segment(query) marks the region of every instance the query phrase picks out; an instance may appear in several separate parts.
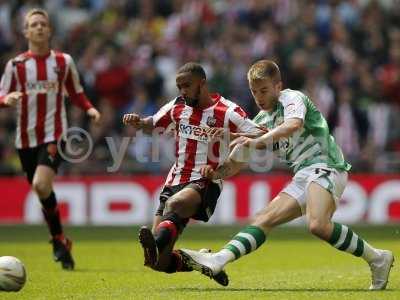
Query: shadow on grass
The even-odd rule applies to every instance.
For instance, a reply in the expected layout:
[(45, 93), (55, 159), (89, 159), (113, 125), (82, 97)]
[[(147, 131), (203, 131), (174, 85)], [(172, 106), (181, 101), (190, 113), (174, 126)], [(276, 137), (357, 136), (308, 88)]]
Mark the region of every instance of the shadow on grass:
[(140, 272), (130, 269), (118, 269), (112, 268), (114, 269), (108, 268), (95, 268), (91, 269), (87, 268), (82, 268), (84, 269), (76, 269), (71, 273), (76, 273), (74, 272), (81, 273), (132, 273), (132, 274)]
[[(163, 289), (163, 291), (174, 292), (178, 291), (185, 292), (272, 292), (270, 293), (277, 292), (308, 292), (312, 293), (319, 292), (347, 292), (370, 293), (375, 293), (367, 289), (351, 289), (329, 288), (197, 288), (183, 287), (181, 288), (167, 289)], [(399, 289), (386, 289), (384, 293), (399, 292)]]

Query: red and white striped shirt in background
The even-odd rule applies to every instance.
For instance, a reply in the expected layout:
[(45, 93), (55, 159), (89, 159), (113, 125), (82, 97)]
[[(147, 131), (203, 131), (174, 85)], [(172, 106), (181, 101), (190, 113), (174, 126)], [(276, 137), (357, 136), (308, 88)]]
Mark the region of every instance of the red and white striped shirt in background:
[(22, 101), (19, 101), (16, 106), (17, 113), (16, 148), (31, 148), (46, 143), (58, 140), (67, 131), (67, 123), (64, 99), (67, 92), (71, 102), (86, 111), (93, 106), (85, 95), (79, 80), (79, 76), (74, 62), (70, 55), (64, 53), (51, 50), (49, 54), (44, 56), (35, 55), (29, 51), (24, 53), (9, 61), (6, 66), (0, 85), (0, 106), (5, 107), (4, 99), (7, 94), (14, 91), (19, 91), (23, 93)]
[(194, 108), (185, 104), (185, 100), (181, 97), (177, 98), (163, 106), (153, 117), (153, 121), (154, 127), (161, 127), (165, 129), (171, 125), (175, 127), (176, 136), (175, 147), (175, 154), (176, 160), (168, 175), (166, 182), (166, 186), (172, 186), (196, 180), (201, 179), (200, 168), (206, 165), (211, 165), (215, 168), (221, 164), (226, 158), (229, 153), (229, 147), (218, 142), (210, 142), (210, 128), (223, 128), (235, 132), (255, 133), (260, 131), (255, 123), (248, 119), (246, 114), (241, 107), (217, 94), (211, 96), (215, 103), (204, 109)]

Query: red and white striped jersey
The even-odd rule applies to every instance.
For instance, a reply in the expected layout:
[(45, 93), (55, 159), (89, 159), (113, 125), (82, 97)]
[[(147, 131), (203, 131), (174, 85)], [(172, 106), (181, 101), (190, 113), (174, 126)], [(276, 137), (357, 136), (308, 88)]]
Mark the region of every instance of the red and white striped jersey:
[(166, 181), (166, 186), (172, 186), (196, 180), (201, 179), (200, 168), (206, 165), (211, 165), (215, 168), (221, 164), (226, 158), (229, 153), (229, 147), (218, 141), (210, 141), (210, 132), (212, 128), (222, 128), (230, 130), (230, 132), (244, 132), (253, 133), (260, 132), (257, 125), (251, 121), (241, 107), (217, 94), (213, 94), (212, 97), (214, 104), (204, 109), (200, 109), (194, 108), (185, 104), (185, 100), (181, 97), (177, 98), (163, 106), (153, 117), (153, 123), (154, 127), (161, 127), (165, 129), (171, 125), (175, 127), (176, 136), (175, 147), (175, 154), (176, 160), (170, 171)]
[(67, 94), (72, 102), (81, 108), (85, 111), (92, 107), (91, 103), (86, 97), (81, 86), (77, 70), (74, 62), (70, 55), (64, 53), (51, 50), (49, 54), (44, 56), (35, 55), (29, 51), (24, 53), (9, 61), (6, 66), (0, 85), (0, 106), (5, 106), (4, 99), (7, 94), (14, 91), (19, 91), (23, 93), (22, 100), (16, 105), (17, 113), (16, 148), (22, 148), (34, 147), (41, 144), (51, 142), (57, 140), (65, 134), (67, 129), (67, 123), (64, 99)]

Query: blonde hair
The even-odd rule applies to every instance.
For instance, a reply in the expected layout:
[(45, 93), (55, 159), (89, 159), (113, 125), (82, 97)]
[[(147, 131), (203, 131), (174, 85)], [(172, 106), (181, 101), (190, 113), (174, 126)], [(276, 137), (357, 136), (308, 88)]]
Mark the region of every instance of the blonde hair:
[(24, 20), (24, 28), (27, 28), (28, 26), (28, 22), (30, 17), (37, 14), (44, 16), (48, 21), (49, 23), (50, 19), (49, 16), (46, 10), (39, 8), (32, 8), (34, 9), (30, 9), (25, 15)]
[(276, 83), (280, 81), (281, 81), (281, 76), (280, 71), (278, 65), (274, 62), (270, 60), (259, 60), (251, 66), (247, 74), (247, 78), (249, 82), (251, 82), (262, 79), (269, 78)]

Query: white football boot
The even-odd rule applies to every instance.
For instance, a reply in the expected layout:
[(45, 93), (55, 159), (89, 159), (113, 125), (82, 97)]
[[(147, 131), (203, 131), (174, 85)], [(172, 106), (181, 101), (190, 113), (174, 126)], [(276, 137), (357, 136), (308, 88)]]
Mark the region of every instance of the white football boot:
[(223, 269), (224, 265), (218, 263), (215, 258), (213, 253), (211, 253), (209, 249), (201, 249), (200, 251), (196, 251), (187, 249), (181, 249), (180, 251), (187, 264), (191, 266), (195, 270), (213, 279), (221, 285), (226, 286), (230, 283), (227, 275)]
[(371, 290), (384, 290), (388, 282), (388, 277), (394, 261), (394, 257), (391, 251), (378, 249), (377, 251), (380, 253), (380, 257), (369, 264), (371, 269), (372, 281), (371, 286), (368, 288)]

